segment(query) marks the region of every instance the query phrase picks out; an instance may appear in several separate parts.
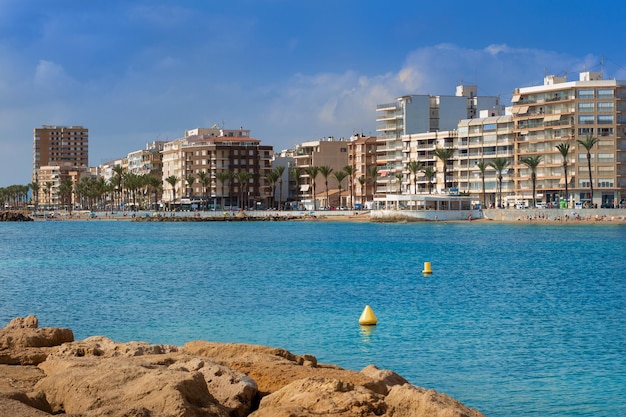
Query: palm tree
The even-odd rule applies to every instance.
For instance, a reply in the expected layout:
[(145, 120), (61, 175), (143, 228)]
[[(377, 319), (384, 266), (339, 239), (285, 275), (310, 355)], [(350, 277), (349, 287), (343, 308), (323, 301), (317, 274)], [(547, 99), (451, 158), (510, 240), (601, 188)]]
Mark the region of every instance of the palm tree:
[(138, 175), (131, 172), (126, 173), (124, 182), (128, 191), (132, 194), (133, 206), (133, 211), (137, 211), (136, 198), (136, 194), (137, 190), (143, 186), (141, 179)]
[(349, 178), (349, 184), (350, 206), (353, 210), (354, 208), (354, 196), (353, 192), (354, 188), (354, 172), (355, 174), (354, 167), (351, 165), (346, 165), (343, 169), (343, 170)]
[(66, 205), (70, 214), (71, 214), (72, 205), (73, 183), (72, 178), (66, 177), (61, 180), (58, 191), (61, 202), (61, 205)]
[(292, 179), (294, 180), (295, 186), (295, 193), (294, 200), (299, 201), (298, 194), (300, 190), (299, 182), (300, 182), (301, 171), (299, 167), (294, 167), (289, 170), (289, 174)]
[(402, 181), (403, 177), (402, 173), (397, 173), (393, 176), (398, 180), (398, 191), (397, 189), (398, 194), (402, 194)]
[(316, 210), (316, 192), (315, 194), (316, 188), (316, 178), (319, 172), (319, 167), (315, 166), (310, 166), (304, 169), (309, 178), (312, 189), (312, 198), (313, 210)]
[(443, 167), (444, 189), (448, 189), (447, 182), (447, 172), (448, 160), (452, 158), (455, 150), (452, 148), (438, 148), (433, 151), (433, 155), (442, 161)]
[(39, 196), (38, 194), (40, 189), (40, 185), (37, 179), (34, 179), (36, 180), (29, 184), (29, 186), (32, 191), (33, 202), (34, 206), (34, 210), (37, 211), (38, 206)]
[(325, 182), (326, 202), (327, 206), (330, 206), (329, 196), (328, 181), (328, 177), (333, 171), (333, 170), (330, 166), (326, 165), (325, 166), (321, 166), (319, 167), (319, 171), (323, 177)]
[(112, 170), (115, 174), (112, 179), (112, 183), (115, 185), (115, 189), (118, 194), (118, 208), (121, 202), (121, 196), (123, 189), (124, 170), (122, 166), (118, 165), (117, 165), (112, 168)]
[(341, 170), (340, 170), (338, 171), (333, 172), (333, 175), (337, 181), (338, 185), (339, 193), (339, 203), (338, 205), (341, 209), (342, 203), (341, 205), (342, 187), (341, 183), (348, 175), (345, 171)]
[(476, 166), (479, 170), (481, 174), (482, 188), (482, 197), (481, 208), (485, 208), (486, 203), (485, 199), (486, 195), (485, 186), (485, 174), (488, 164), (483, 161), (481, 161), (476, 164)]
[(194, 185), (196, 179), (193, 175), (189, 174), (185, 177), (185, 181), (189, 190), (187, 194), (189, 194), (187, 196), (190, 200), (193, 196), (193, 183)]
[(359, 183), (361, 187), (361, 205), (363, 206), (365, 202), (365, 193), (367, 180), (365, 176), (360, 176), (357, 180)]
[(275, 199), (275, 185), (278, 179), (278, 174), (276, 170), (271, 170), (273, 171), (268, 171), (266, 174), (266, 180), (268, 184), (270, 187), (270, 202), (268, 205), (273, 208), (274, 207)]
[(498, 183), (497, 191), (499, 196), (499, 207), (503, 209), (502, 200), (502, 184), (503, 176), (502, 174), (509, 164), (510, 163), (507, 158), (502, 157), (498, 157), (491, 161), (488, 165), (492, 167), (496, 170)]
[(426, 166), (423, 171), (427, 179), (428, 189), (429, 194), (431, 194), (432, 188), (432, 181), (435, 176), (436, 176), (437, 170), (430, 166)]
[(52, 182), (48, 181), (44, 184), (45, 193), (48, 197), (48, 206), (51, 206), (51, 191), (53, 184)]
[(169, 206), (170, 212), (172, 209), (172, 203), (175, 203), (176, 191), (176, 185), (179, 180), (178, 176), (172, 175), (164, 179), (168, 183), (169, 183), (172, 188), (172, 199), (170, 202)]
[(228, 180), (231, 179), (230, 172), (228, 171), (218, 171), (215, 175), (216, 179), (220, 182), (221, 186), (221, 202), (222, 210), (224, 207), (225, 191), (225, 185)]
[(200, 183), (202, 186), (202, 199), (205, 200), (205, 209), (208, 209), (208, 204), (209, 200), (208, 198), (207, 189), (211, 183), (211, 178), (209, 174), (208, 174), (204, 171), (200, 171), (198, 174), (198, 179)]
[(528, 166), (531, 172), (532, 190), (533, 207), (536, 207), (536, 170), (541, 161), (542, 157), (540, 154), (535, 156), (530, 156), (522, 158), (521, 162)]
[(277, 209), (281, 210), (282, 206), (282, 202), (283, 176), (286, 166), (278, 166), (274, 168), (275, 173), (276, 172), (279, 190), (279, 196), (278, 205)]
[(369, 177), (369, 181), (372, 185), (372, 201), (376, 190), (376, 185), (378, 174), (378, 167), (374, 165), (369, 167), (368, 171)]
[(252, 178), (252, 174), (247, 171), (240, 171), (235, 174), (235, 178), (236, 178), (239, 184), (240, 200), (241, 209), (245, 209), (245, 208), (250, 201), (246, 201), (246, 205), (241, 204), (244, 200), (244, 198), (247, 194), (246, 195), (247, 190), (244, 190), (244, 185), (247, 189), (250, 179)]
[(423, 169), (423, 164), (419, 161), (410, 161), (407, 166), (409, 171), (413, 176), (414, 188), (414, 194), (417, 194), (418, 184), (418, 173), (422, 171)]
[(561, 155), (563, 159), (563, 165), (565, 180), (565, 200), (569, 202), (568, 179), (568, 163), (567, 159), (570, 149), (570, 143), (563, 142), (555, 146)]
[(158, 210), (157, 203), (158, 197), (158, 191), (163, 189), (162, 188), (162, 184), (161, 180), (157, 176), (150, 174), (149, 174), (146, 179), (146, 184), (148, 188), (149, 192), (151, 189), (154, 193), (154, 206), (155, 210)]
[(594, 192), (591, 165), (591, 150), (595, 144), (600, 140), (590, 135), (586, 135), (585, 139), (578, 139), (577, 142), (584, 147), (587, 153), (586, 154), (587, 158), (589, 175), (590, 191), (590, 204), (593, 204), (593, 196)]

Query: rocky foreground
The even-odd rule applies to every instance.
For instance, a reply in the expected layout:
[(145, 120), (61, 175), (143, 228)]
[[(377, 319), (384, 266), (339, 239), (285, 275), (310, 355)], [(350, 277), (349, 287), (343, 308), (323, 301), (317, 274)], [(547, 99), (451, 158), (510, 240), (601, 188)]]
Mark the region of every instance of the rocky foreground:
[(358, 372), (345, 370), (336, 366), (319, 364), (314, 356), (296, 355), (282, 349), (242, 344), (229, 344), (195, 341), (182, 346), (156, 345), (140, 342), (116, 343), (105, 337), (97, 336), (74, 342), (72, 330), (59, 328), (39, 328), (37, 317), (30, 316), (12, 320), (0, 333), (0, 416), (21, 417), (39, 417), (53, 415), (80, 417), (218, 417), (307, 417), (311, 416), (364, 417), (374, 416), (397, 417), (476, 417), (484, 415), (445, 395), (414, 386), (393, 372), (369, 366)]
[(0, 211), (0, 222), (4, 222), (4, 221), (8, 222), (13, 221), (19, 222), (26, 221), (33, 221), (33, 219), (27, 215), (22, 212), (18, 211)]

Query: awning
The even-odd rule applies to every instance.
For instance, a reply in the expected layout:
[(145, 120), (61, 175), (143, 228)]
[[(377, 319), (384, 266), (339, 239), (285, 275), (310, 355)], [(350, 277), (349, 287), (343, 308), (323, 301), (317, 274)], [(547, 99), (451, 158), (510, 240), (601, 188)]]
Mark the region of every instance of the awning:
[(310, 185), (306, 184), (305, 185), (301, 185), (300, 190), (300, 191), (305, 192), (309, 191)]
[(517, 108), (515, 108), (513, 109), (513, 113), (520, 114), (524, 114), (528, 112), (529, 108), (529, 106), (521, 106)]
[(518, 102), (520, 100), (521, 96), (520, 94), (514, 94), (511, 101), (514, 103)]
[(553, 115), (548, 115), (544, 117), (544, 122), (548, 122), (559, 121), (561, 117), (561, 115), (559, 114), (551, 114)]

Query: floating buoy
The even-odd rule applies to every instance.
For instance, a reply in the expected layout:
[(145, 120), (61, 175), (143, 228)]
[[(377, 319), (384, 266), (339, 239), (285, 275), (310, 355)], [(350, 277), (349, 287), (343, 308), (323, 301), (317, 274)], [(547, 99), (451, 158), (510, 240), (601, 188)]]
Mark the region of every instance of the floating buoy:
[(421, 272), (424, 274), (431, 274), (432, 272), (431, 267), (431, 263), (429, 262), (424, 262), (424, 270)]
[(377, 323), (377, 318), (369, 305), (366, 305), (359, 319), (359, 324), (362, 325), (376, 325)]

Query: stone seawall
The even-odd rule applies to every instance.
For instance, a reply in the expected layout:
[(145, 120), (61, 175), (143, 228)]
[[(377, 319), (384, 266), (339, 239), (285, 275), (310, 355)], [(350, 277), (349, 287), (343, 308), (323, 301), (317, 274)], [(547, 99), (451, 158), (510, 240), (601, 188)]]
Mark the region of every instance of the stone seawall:
[(620, 222), (622, 223), (626, 221), (626, 209), (532, 209), (487, 209), (483, 210), (483, 215), (485, 219), (497, 221), (515, 222), (516, 221), (557, 221), (561, 222), (570, 221), (603, 222)]

